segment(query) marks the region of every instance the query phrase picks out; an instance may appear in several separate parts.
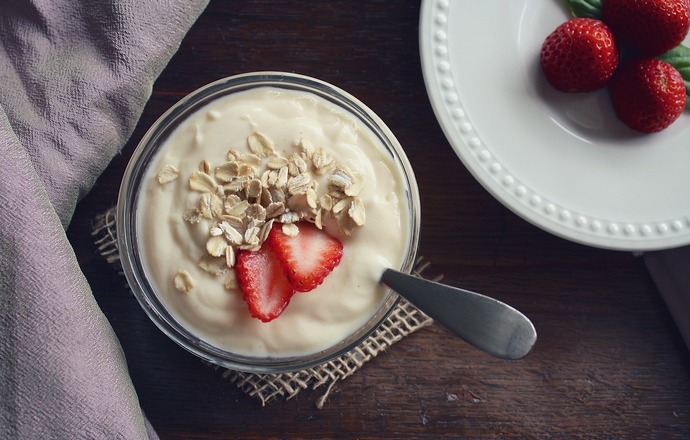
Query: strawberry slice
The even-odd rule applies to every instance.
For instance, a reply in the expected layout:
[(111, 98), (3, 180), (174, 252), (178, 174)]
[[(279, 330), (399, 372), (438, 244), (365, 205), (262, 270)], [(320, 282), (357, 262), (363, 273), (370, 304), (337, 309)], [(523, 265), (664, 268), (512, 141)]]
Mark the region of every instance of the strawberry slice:
[(340, 262), (343, 251), (343, 246), (341, 242), (309, 222), (298, 222), (299, 233), (293, 237), (286, 235), (282, 230), (282, 224), (275, 223), (268, 237), (267, 241), (275, 252), (294, 290), (302, 292), (307, 292), (319, 286), (323, 281)]
[(265, 245), (256, 251), (242, 251), (238, 253), (235, 268), (239, 286), (248, 305), (252, 316), (266, 322), (273, 320), (281, 314), (289, 303), (294, 291), (289, 281), (285, 275), (281, 264), (272, 249)]

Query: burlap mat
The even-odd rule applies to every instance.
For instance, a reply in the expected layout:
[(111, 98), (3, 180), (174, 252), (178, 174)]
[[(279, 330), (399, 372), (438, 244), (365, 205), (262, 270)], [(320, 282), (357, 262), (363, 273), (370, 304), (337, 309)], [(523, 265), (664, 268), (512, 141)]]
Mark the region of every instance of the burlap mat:
[[(292, 373), (270, 374), (257, 374), (245, 373), (214, 366), (222, 375), (248, 395), (258, 398), (262, 405), (295, 397), (301, 391), (309, 388), (313, 390), (325, 386), (327, 391), (315, 402), (317, 408), (322, 408), (335, 384), (353, 374), (369, 361), (406, 336), (433, 323), (432, 319), (402, 298), (390, 315), (373, 334), (352, 350), (331, 361), (319, 365), (315, 367)], [(92, 233), (99, 253), (122, 274), (116, 236), (115, 217), (115, 209), (111, 208), (96, 218), (92, 227)], [(414, 273), (419, 276), (428, 265), (420, 259), (417, 263)]]

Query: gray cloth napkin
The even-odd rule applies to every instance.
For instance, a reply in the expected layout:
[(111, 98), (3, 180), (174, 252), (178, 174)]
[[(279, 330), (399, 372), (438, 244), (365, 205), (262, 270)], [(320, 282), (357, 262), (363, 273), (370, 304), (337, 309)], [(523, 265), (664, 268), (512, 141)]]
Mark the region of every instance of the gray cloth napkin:
[(681, 334), (686, 344), (690, 349), (690, 246), (646, 253), (644, 256), (646, 265), (679, 328)]
[(116, 335), (97, 305), (65, 233), (78, 200), (89, 191), (99, 175), (131, 135), (155, 80), (178, 47), (183, 37), (205, 7), (207, 0), (142, 1), (138, 0), (28, 0), (3, 2), (0, 14), (0, 438), (70, 438), (136, 439), (157, 437), (142, 412)]

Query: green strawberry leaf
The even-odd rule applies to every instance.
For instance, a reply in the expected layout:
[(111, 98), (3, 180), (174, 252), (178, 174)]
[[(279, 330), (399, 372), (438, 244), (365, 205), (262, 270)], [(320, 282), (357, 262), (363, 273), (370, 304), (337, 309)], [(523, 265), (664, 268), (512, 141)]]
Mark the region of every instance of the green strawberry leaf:
[(688, 97), (685, 108), (690, 110), (690, 49), (682, 44), (659, 56), (658, 58), (674, 66), (682, 75), (686, 89), (686, 93)]
[(571, 14), (573, 17), (590, 18), (601, 19), (601, 14), (602, 4), (603, 0), (566, 0)]

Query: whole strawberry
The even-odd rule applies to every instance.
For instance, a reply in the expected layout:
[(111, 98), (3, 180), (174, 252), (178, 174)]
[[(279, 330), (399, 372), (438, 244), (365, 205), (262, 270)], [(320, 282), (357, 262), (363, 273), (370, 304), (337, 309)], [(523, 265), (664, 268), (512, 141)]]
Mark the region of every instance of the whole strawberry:
[(690, 1), (686, 0), (604, 0), (602, 7), (602, 18), (620, 40), (621, 44), (626, 44), (643, 56), (657, 56), (679, 45), (687, 35), (690, 27)]
[(542, 45), (540, 58), (542, 69), (548, 81), (558, 90), (565, 92), (587, 92), (599, 89), (607, 84), (619, 64), (619, 55), (617, 45), (610, 29), (602, 21), (590, 18), (573, 18), (559, 26), (546, 38)]
[(631, 128), (644, 133), (651, 133), (663, 130), (676, 120), (683, 112), (686, 101), (686, 89), (681, 75), (677, 69), (662, 60), (650, 58), (634, 60), (622, 66), (613, 78), (609, 86), (609, 93), (614, 110), (619, 119)]

